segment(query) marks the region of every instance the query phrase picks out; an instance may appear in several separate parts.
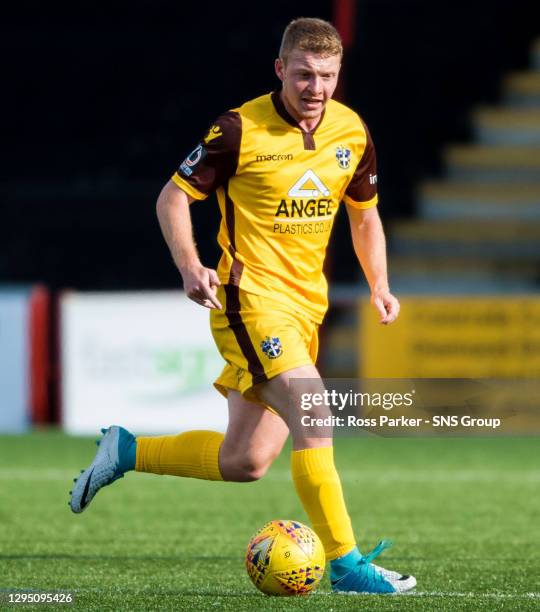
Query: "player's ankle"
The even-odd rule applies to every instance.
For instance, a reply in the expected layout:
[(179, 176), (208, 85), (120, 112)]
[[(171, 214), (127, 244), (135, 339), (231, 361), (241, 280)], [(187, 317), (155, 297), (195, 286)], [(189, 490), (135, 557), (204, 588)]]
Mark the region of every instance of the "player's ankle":
[(123, 473), (134, 470), (136, 465), (136, 456), (137, 442), (135, 437), (130, 433), (124, 430), (125, 439), (119, 441), (119, 455), (118, 453), (119, 462), (118, 467)]
[(351, 551), (344, 555), (335, 559), (331, 560), (331, 580), (334, 581), (338, 580), (353, 569), (358, 563), (362, 559), (362, 555), (356, 545)]

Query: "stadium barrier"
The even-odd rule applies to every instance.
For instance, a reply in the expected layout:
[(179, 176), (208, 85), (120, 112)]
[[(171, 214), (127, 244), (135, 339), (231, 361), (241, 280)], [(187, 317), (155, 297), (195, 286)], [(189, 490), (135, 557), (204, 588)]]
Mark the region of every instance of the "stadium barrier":
[[(43, 286), (26, 287), (0, 289), (0, 432), (16, 433), (52, 420), (50, 400), (54, 386), (59, 382), (62, 402), (61, 423), (68, 433), (94, 434), (100, 427), (117, 421), (141, 433), (173, 432), (204, 427), (224, 430), (228, 418), (225, 403), (211, 385), (223, 365), (209, 332), (208, 310), (197, 307), (180, 292), (91, 293), (64, 293), (60, 300), (61, 369), (58, 378), (52, 379), (51, 297)], [(325, 376), (375, 378), (464, 378), (539, 379), (540, 371), (540, 298), (536, 296), (461, 297), (441, 296), (403, 296), (400, 318), (390, 327), (381, 326), (373, 308), (365, 298), (351, 297), (341, 306), (341, 316), (330, 315), (322, 329), (320, 369)]]
[(118, 423), (137, 433), (173, 433), (185, 430), (210, 428), (224, 431), (228, 417), (225, 400), (213, 389), (212, 384), (224, 365), (214, 345), (208, 322), (209, 311), (194, 304), (180, 291), (165, 292), (95, 293), (65, 293), (60, 300), (62, 425), (65, 431), (74, 434), (95, 434), (103, 426)]
[(359, 332), (358, 345), (362, 349), (359, 363), (359, 376), (369, 378), (503, 378), (531, 379), (540, 377), (540, 296), (505, 297), (456, 297), (452, 296), (424, 297), (415, 296), (401, 298), (401, 312), (397, 322), (387, 327), (381, 326), (370, 304), (363, 300), (359, 307)]
[(32, 423), (41, 424), (47, 421), (49, 406), (50, 357), (49, 348), (50, 299), (48, 290), (44, 287), (39, 285), (31, 287), (6, 287), (0, 289), (0, 433), (20, 433), (28, 430)]

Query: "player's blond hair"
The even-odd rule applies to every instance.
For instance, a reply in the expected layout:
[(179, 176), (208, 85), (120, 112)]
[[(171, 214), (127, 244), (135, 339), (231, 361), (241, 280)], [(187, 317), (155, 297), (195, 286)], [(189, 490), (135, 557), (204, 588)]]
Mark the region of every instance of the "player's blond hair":
[(340, 35), (332, 24), (324, 20), (316, 18), (299, 18), (290, 22), (285, 29), (283, 35), (279, 53), (279, 57), (286, 63), (291, 52), (295, 49), (303, 51), (307, 51), (327, 57), (335, 55), (343, 56), (343, 49)]

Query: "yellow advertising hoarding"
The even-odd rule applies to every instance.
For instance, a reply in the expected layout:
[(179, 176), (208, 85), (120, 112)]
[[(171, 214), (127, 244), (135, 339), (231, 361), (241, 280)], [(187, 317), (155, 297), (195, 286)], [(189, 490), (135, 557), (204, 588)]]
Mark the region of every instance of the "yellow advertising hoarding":
[(451, 297), (447, 296), (429, 297), (416, 297), (401, 298), (401, 312), (397, 321), (388, 326), (381, 325), (373, 307), (366, 301), (360, 302), (360, 376), (371, 378), (403, 377), (434, 378), (458, 377), (475, 378), (489, 377), (500, 378), (540, 378), (540, 297)]

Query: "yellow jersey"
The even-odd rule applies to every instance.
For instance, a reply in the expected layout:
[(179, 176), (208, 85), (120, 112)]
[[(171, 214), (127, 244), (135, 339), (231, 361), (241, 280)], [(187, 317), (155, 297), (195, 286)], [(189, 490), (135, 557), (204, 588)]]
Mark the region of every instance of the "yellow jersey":
[(217, 239), (223, 253), (217, 271), (221, 282), (261, 296), (269, 296), (308, 316), (312, 320), (320, 324), (327, 309), (327, 283), (323, 271), (324, 259), (335, 216), (341, 201), (362, 210), (377, 205), (377, 182), (375, 149), (366, 126), (355, 112), (334, 100), (329, 100), (319, 123), (312, 131), (304, 131), (287, 111), (278, 91), (257, 98), (221, 115), (171, 178), (175, 184), (192, 197), (200, 201), (216, 190), (222, 218)]

